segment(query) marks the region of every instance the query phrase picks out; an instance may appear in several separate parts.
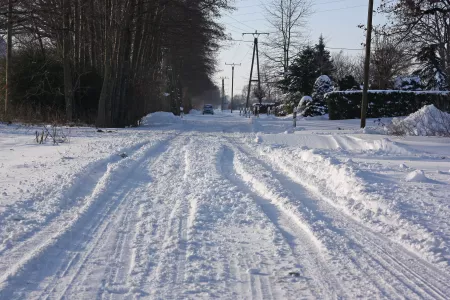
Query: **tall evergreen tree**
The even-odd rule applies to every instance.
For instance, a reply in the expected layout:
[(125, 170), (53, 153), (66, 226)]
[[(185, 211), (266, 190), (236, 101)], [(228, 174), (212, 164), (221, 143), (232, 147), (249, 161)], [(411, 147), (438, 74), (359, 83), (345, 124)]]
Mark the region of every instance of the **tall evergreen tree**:
[(318, 68), (319, 74), (320, 75), (326, 75), (331, 76), (334, 71), (334, 65), (333, 65), (330, 53), (325, 47), (326, 47), (322, 34), (319, 38), (319, 42), (314, 47), (316, 63)]
[(311, 95), (316, 78), (319, 76), (319, 71), (318, 67), (316, 63), (316, 54), (313, 48), (307, 45), (292, 62), (289, 68), (289, 74), (287, 77), (285, 84), (285, 91), (290, 93), (294, 93), (299, 92), (304, 95)]
[(429, 46), (426, 46), (422, 48), (417, 57), (419, 62), (421, 63), (423, 67), (415, 73), (420, 76), (424, 83), (426, 89), (437, 90), (448, 90), (449, 86), (447, 84), (448, 80), (446, 72), (443, 69), (443, 63), (441, 59), (437, 53), (437, 47), (433, 45)]

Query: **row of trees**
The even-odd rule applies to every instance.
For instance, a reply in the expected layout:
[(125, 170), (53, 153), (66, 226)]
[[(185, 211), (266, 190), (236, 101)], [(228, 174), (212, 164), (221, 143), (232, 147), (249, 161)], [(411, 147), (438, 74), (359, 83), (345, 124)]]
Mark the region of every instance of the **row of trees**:
[[(383, 0), (377, 12), (388, 17), (389, 23), (376, 28), (373, 36), (369, 78), (371, 89), (448, 90), (450, 85), (450, 0)], [(267, 18), (273, 30), (268, 41), (264, 44), (265, 64), (263, 75), (269, 79), (263, 82), (263, 92), (267, 100), (273, 101), (274, 97), (268, 97), (267, 90), (271, 90), (271, 95), (280, 95), (274, 89), (281, 91), (287, 111), (291, 110), (303, 96), (315, 93), (314, 86), (320, 75), (327, 75), (332, 81), (333, 88), (337, 90), (360, 89), (363, 83), (364, 63), (363, 51), (354, 55), (348, 55), (343, 52), (330, 53), (322, 36), (314, 46), (309, 46), (302, 32), (308, 18), (313, 11), (311, 0), (278, 0), (270, 3), (267, 10)]]
[(393, 38), (397, 41), (397, 44), (403, 44), (403, 50), (405, 55), (413, 61), (415, 73), (420, 75), (426, 87), (430, 89), (449, 89), (450, 83), (450, 0), (402, 0), (394, 2), (387, 0), (383, 0), (378, 12), (386, 14), (392, 23), (378, 28), (378, 32)]
[(220, 16), (220, 12), (229, 8), (227, 0), (171, 1), (159, 0), (0, 0), (0, 32), (12, 38), (12, 46), (1, 71), (2, 81), (8, 79), (8, 84), (0, 98), (5, 108), (4, 118), (33, 117), (40, 119), (59, 118), (69, 122), (77, 120), (91, 121), (102, 127), (120, 127), (134, 124), (146, 113), (157, 110), (171, 110), (177, 114), (181, 104), (188, 109), (209, 90), (214, 94), (218, 91), (211, 78), (215, 70), (215, 54), (219, 46), (219, 41), (225, 38), (223, 28), (213, 20)]

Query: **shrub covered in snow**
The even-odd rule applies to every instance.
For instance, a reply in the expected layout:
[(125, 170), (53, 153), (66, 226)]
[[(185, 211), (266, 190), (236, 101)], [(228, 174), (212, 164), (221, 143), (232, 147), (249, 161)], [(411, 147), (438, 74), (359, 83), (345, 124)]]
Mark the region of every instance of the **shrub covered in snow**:
[[(450, 92), (426, 91), (409, 91), (387, 90), (372, 90), (368, 92), (368, 100), (369, 104), (367, 114), (367, 118), (373, 118), (394, 117), (405, 116), (415, 112), (425, 105), (433, 104), (437, 107), (445, 111), (450, 111)], [(325, 95), (331, 120), (360, 118), (361, 113), (362, 91), (335, 91)]]
[(450, 114), (449, 114), (438, 109), (433, 105), (423, 106), (423, 108), (405, 118), (394, 118), (391, 124), (387, 128), (388, 134), (399, 135), (426, 136), (450, 136)]
[(313, 100), (311, 96), (303, 96), (300, 101), (297, 108), (298, 115), (305, 116), (305, 112), (309, 111), (311, 106), (313, 102)]
[(395, 78), (394, 85), (394, 89), (396, 90), (400, 90), (417, 91), (422, 90), (422, 86), (420, 77), (417, 75), (411, 75), (407, 76), (399, 76)]
[(275, 107), (275, 115), (278, 116), (286, 116), (287, 114), (286, 106), (285, 104), (281, 104)]
[(328, 112), (328, 108), (325, 99), (324, 95), (332, 91), (333, 91), (333, 84), (330, 78), (325, 75), (321, 75), (316, 81), (314, 85), (312, 96), (312, 102), (307, 102), (308, 106), (305, 106), (302, 111), (302, 115), (306, 117), (307, 116), (318, 116), (326, 114)]

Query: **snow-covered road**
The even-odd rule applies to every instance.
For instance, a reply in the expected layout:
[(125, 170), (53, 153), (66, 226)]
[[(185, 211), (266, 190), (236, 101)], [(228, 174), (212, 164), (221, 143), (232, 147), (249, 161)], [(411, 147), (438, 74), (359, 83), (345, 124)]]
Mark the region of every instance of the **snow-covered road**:
[[(188, 116), (182, 121), (108, 133), (96, 133), (94, 129), (74, 129), (70, 145), (32, 145), (33, 136), (25, 129), (0, 128), (0, 185), (0, 299), (356, 299), (450, 299), (449, 249), (450, 235), (450, 160), (449, 139), (401, 139), (394, 141), (383, 136), (361, 134), (354, 122), (300, 121), (297, 131), (289, 131), (290, 121), (269, 118), (249, 119), (227, 114), (212, 116)], [(419, 168), (425, 172), (426, 179), (416, 182), (405, 182), (404, 177)]]

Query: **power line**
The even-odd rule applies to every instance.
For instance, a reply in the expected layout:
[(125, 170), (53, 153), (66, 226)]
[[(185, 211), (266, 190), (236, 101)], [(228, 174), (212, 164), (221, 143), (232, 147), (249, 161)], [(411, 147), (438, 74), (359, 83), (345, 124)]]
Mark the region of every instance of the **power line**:
[(245, 30), (236, 26), (231, 23), (227, 22), (229, 23), (225, 22), (222, 22), (222, 24), (229, 25), (237, 29), (238, 30), (240, 30), (240, 32), (245, 31)]
[(239, 43), (234, 47), (236, 48), (231, 59), (233, 60), (235, 57), (239, 49), (240, 43)]
[(320, 13), (325, 12), (336, 11), (348, 9), (363, 7), (367, 7), (367, 5), (357, 5), (359, 6), (355, 6), (345, 7), (339, 8), (327, 10), (325, 10), (314, 12), (315, 13)]
[(350, 0), (334, 0), (332, 1), (326, 2), (314, 3), (312, 4), (313, 6), (317, 5), (321, 5), (335, 3), (339, 3), (348, 1)]
[(227, 15), (227, 16), (241, 24), (253, 30), (255, 30), (255, 28), (253, 28), (238, 20), (233, 17), (232, 17), (229, 15)]
[(335, 50), (342, 50), (357, 51), (361, 51), (365, 49), (362, 48), (358, 48), (360, 49), (354, 48), (347, 48), (331, 47), (326, 47), (324, 48)]
[[(339, 3), (348, 1), (350, 0), (333, 0), (333, 1), (317, 3), (313, 3), (312, 6), (328, 4), (335, 3)], [(258, 7), (266, 7), (266, 5), (261, 3), (262, 4), (254, 5), (256, 4), (251, 5), (241, 6), (236, 6), (237, 9), (241, 8)]]
[(251, 49), (252, 51), (253, 47), (249, 47), (248, 51), (247, 52), (244, 56), (240, 62), (241, 64), (243, 61), (249, 53)]
[(253, 43), (253, 41), (239, 40), (230, 39), (226, 41), (233, 41), (242, 42)]
[[(338, 11), (348, 9), (358, 8), (362, 7), (366, 7), (368, 5), (356, 5), (358, 6), (353, 6), (337, 8), (333, 9), (316, 11), (313, 11), (313, 13), (320, 13), (334, 11)], [(230, 18), (231, 18), (244, 25), (248, 27), (250, 27), (243, 23), (246, 22), (252, 22), (256, 21), (267, 20), (266, 18), (262, 18), (251, 20), (242, 21), (238, 21), (230, 16)], [(234, 16), (253, 15), (256, 13), (254, 12), (249, 12), (251, 13), (238, 14)], [(227, 24), (231, 24), (233, 23), (229, 23)]]

